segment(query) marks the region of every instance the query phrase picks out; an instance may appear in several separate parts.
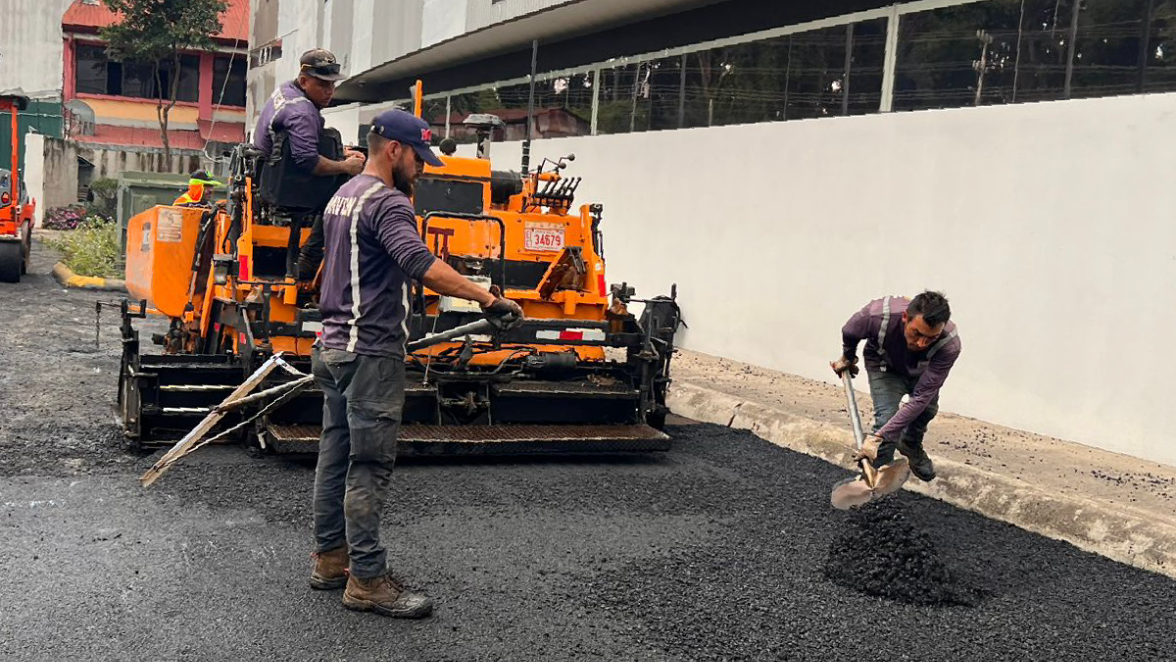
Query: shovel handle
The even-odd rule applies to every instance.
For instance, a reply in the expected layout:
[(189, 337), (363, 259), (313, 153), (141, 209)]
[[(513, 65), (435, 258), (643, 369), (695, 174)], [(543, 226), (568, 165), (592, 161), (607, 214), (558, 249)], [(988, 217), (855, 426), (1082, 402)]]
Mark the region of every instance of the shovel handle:
[(855, 438), (856, 448), (860, 450), (864, 441), (864, 435), (859, 412), (856, 401), (856, 396), (852, 386), (852, 378), (847, 370), (841, 374), (847, 401), (847, 405), (853, 428)]
[[(864, 442), (864, 434), (856, 401), (856, 394), (852, 387), (852, 378), (847, 370), (841, 374), (847, 401), (847, 405), (853, 428), (856, 447), (860, 451)], [(864, 480), (871, 489), (877, 484), (877, 470), (873, 467), (868, 459), (864, 458), (859, 462)]]

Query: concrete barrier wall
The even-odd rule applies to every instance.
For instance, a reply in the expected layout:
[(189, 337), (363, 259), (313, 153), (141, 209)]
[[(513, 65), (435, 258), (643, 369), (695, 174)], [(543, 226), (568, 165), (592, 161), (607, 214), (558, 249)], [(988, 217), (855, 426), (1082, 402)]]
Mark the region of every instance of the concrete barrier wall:
[[(840, 350), (840, 325), (870, 298), (936, 287), (950, 296), (965, 350), (942, 396), (945, 410), (1176, 465), (1176, 407), (1170, 406), (1167, 347), (1176, 322), (1176, 196), (1172, 147), (1176, 142), (1176, 94), (1168, 94), (539, 141), (532, 150), (538, 157), (577, 153), (567, 174), (585, 177), (577, 201), (603, 203), (609, 279), (634, 282), (642, 295), (662, 294), (676, 281), (690, 328), (681, 335), (685, 347), (813, 378), (828, 379), (827, 364)], [(493, 146), (496, 168), (519, 168), (518, 142)]]

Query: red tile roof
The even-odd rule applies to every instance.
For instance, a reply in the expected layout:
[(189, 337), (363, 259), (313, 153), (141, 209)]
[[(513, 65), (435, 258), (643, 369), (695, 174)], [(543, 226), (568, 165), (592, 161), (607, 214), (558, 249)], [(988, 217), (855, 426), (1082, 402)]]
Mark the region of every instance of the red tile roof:
[[(74, 0), (65, 13), (62, 21), (63, 29), (84, 32), (97, 32), (99, 28), (109, 26), (117, 20), (117, 15), (102, 4), (93, 4), (79, 0)], [(243, 47), (249, 40), (249, 0), (228, 0), (228, 9), (221, 15), (222, 31), (214, 37), (220, 42), (230, 42), (239, 41)]]

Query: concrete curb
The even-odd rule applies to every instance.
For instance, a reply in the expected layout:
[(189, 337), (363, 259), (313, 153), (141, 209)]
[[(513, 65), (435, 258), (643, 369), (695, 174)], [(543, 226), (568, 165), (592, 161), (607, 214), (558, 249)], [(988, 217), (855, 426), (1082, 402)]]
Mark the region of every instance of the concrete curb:
[[(1123, 563), (1176, 578), (1176, 527), (1143, 513), (1124, 508), (1113, 509), (1090, 500), (1044, 491), (1023, 482), (957, 462), (936, 458), (937, 479), (928, 485), (912, 478), (904, 488), (1048, 537), (1068, 542), (1081, 549), (1099, 554)], [(729, 395), (695, 383), (675, 381), (668, 396), (668, 404), (675, 414), (699, 421), (748, 430), (771, 443), (822, 459), (842, 467), (850, 467), (853, 436), (848, 425), (844, 428)]]
[(77, 275), (59, 261), (52, 270), (52, 276), (65, 288), (126, 292), (125, 282), (121, 280), (82, 276)]

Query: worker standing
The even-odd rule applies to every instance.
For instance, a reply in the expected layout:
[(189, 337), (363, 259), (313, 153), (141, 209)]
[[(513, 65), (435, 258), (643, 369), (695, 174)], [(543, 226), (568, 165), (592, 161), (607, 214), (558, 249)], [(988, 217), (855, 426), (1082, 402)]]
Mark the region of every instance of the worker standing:
[(422, 120), (401, 110), (388, 110), (375, 117), (368, 137), (369, 157), (364, 172), (343, 185), (327, 205), (323, 222), (325, 249), (320, 304), (324, 332), (312, 351), (312, 370), (325, 398), (314, 495), (316, 563), (309, 583), (318, 590), (345, 587), (343, 603), (347, 608), (403, 618), (420, 618), (432, 612), (432, 602), (426, 595), (408, 591), (389, 575), (379, 533), (380, 519), (395, 460), (405, 385), (405, 357), (410, 280), (418, 280), (434, 292), (476, 301), (488, 317), (522, 321), (519, 305), (479, 287), (433, 255), (420, 237), (411, 195), (424, 163), (442, 164), (429, 148), (429, 126)]
[(321, 208), (345, 178), (359, 174), (363, 170), (365, 158), (361, 152), (344, 148), (326, 129), (321, 110), (330, 104), (337, 81), (344, 78), (335, 56), (325, 49), (313, 49), (301, 55), (299, 76), (280, 85), (267, 102), (259, 115), (253, 145), (266, 156), (261, 178), (261, 195), (270, 202), (291, 211), (294, 224), (301, 228), (305, 222), (312, 225), (311, 237), (299, 253), (297, 265), (289, 264), (290, 276), (311, 280), (322, 259)]
[(190, 207), (211, 207), (211, 195), (214, 188), (224, 184), (211, 178), (206, 171), (200, 170), (191, 173), (186, 191), (173, 202), (173, 206)]
[[(873, 433), (866, 438), (855, 459), (869, 458), (875, 468), (891, 463), (896, 449), (908, 458), (911, 472), (922, 481), (932, 481), (936, 476), (933, 463), (923, 448), (924, 435), (930, 422), (937, 414), (939, 392), (963, 347), (955, 324), (950, 321), (951, 312), (947, 299), (938, 292), (926, 291), (909, 300), (904, 297), (886, 297), (872, 301), (852, 316), (843, 327), (843, 355), (831, 364), (838, 377), (848, 370), (853, 377), (858, 374), (856, 351), (860, 341), (867, 340), (864, 355), (874, 412)], [(909, 396), (909, 402), (902, 404), (903, 396)]]

